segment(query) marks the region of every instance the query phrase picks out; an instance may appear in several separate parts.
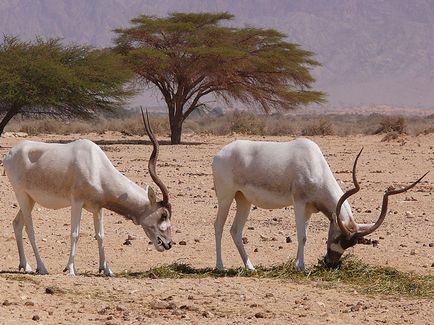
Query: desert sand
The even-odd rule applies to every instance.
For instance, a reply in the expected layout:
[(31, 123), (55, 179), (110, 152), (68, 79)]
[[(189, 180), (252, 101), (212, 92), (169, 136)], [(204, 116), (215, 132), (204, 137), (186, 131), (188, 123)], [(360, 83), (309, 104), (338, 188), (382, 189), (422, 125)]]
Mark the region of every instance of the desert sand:
[[(138, 324), (142, 323), (165, 324), (401, 324), (431, 324), (434, 319), (434, 301), (393, 295), (368, 295), (348, 285), (311, 282), (299, 283), (287, 280), (234, 277), (191, 279), (130, 278), (120, 277), (108, 278), (98, 275), (98, 252), (91, 214), (84, 212), (76, 262), (79, 275), (71, 278), (62, 273), (69, 255), (70, 209), (49, 210), (36, 206), (33, 215), (38, 246), (50, 274), (45, 276), (18, 273), (17, 269), (19, 260), (11, 221), (18, 211), (14, 193), (0, 166), (0, 324), (28, 324), (37, 322), (45, 324)], [(413, 191), (390, 198), (390, 211), (383, 225), (368, 238), (379, 240), (378, 246), (357, 245), (347, 251), (368, 264), (394, 267), (400, 271), (434, 275), (434, 247), (430, 247), (434, 240), (434, 134), (415, 137), (407, 136), (388, 142), (381, 142), (382, 136), (312, 137), (320, 146), (343, 190), (352, 187), (351, 170), (354, 159), (360, 148), (365, 147), (357, 170), (362, 190), (350, 199), (356, 220), (360, 222), (373, 222), (378, 216), (383, 191), (389, 186), (407, 185), (427, 171), (432, 171)], [(142, 229), (115, 213), (105, 211), (106, 239), (106, 255), (113, 273), (142, 272), (163, 264), (185, 263), (197, 268), (215, 266), (213, 221), (217, 210), (211, 171), (211, 158), (227, 143), (240, 138), (273, 141), (290, 141), (292, 137), (250, 137), (239, 135), (221, 137), (186, 134), (183, 139), (186, 144), (175, 146), (167, 145), (169, 139), (158, 137), (162, 142), (157, 170), (169, 189), (173, 212), (172, 226), (175, 245), (170, 251), (158, 253), (149, 242)], [(252, 209), (243, 234), (248, 240), (246, 248), (254, 265), (270, 266), (295, 258), (297, 244), (293, 208), (279, 210)], [(152, 147), (140, 137), (130, 137), (113, 133), (80, 135), (27, 137), (32, 140), (51, 141), (66, 141), (85, 137), (97, 142), (120, 171), (140, 185), (153, 184), (146, 168)], [(307, 268), (311, 268), (326, 251), (328, 220), (321, 214), (314, 214), (311, 219), (305, 252)], [(229, 234), (234, 212), (234, 206), (227, 221), (223, 241), (223, 259), (227, 268), (241, 267), (242, 262)], [(1, 138), (0, 158), (19, 141), (21, 137)], [(29, 263), (35, 268), (33, 253), (26, 237), (26, 251)], [(123, 245), (128, 236), (135, 238), (130, 245)], [(288, 235), (293, 239), (292, 243), (285, 243)]]

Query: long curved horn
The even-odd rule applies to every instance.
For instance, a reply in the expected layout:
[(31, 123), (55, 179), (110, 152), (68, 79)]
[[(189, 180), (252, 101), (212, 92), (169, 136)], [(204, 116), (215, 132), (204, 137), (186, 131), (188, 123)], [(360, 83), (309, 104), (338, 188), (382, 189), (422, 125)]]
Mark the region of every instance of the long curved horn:
[(353, 232), (348, 229), (344, 224), (341, 218), (340, 217), (340, 211), (343, 204), (348, 198), (356, 193), (360, 190), (359, 184), (356, 177), (356, 168), (358, 160), (363, 150), (363, 146), (362, 148), (356, 157), (353, 167), (352, 175), (353, 177), (354, 188), (349, 190), (342, 195), (337, 204), (336, 209), (336, 216), (338, 225), (341, 230), (341, 231), (347, 238), (351, 237), (351, 236)]
[(156, 170), (156, 164), (158, 157), (159, 149), (159, 145), (153, 132), (149, 120), (148, 112), (146, 109), (146, 118), (141, 106), (141, 112), (145, 130), (153, 145), (153, 150), (149, 159), (148, 166), (149, 172), (151, 177), (155, 183), (160, 189), (162, 193), (163, 197), (163, 204), (168, 205), (169, 197), (167, 188), (161, 180), (157, 175)]
[(357, 236), (362, 237), (370, 234), (376, 230), (383, 222), (386, 216), (388, 207), (388, 196), (402, 193), (412, 188), (422, 180), (429, 172), (427, 172), (421, 177), (419, 179), (408, 186), (401, 189), (395, 190), (386, 190), (384, 195), (383, 198), (382, 207), (379, 218), (378, 219), (376, 223), (371, 227), (370, 228), (363, 231), (357, 232)]

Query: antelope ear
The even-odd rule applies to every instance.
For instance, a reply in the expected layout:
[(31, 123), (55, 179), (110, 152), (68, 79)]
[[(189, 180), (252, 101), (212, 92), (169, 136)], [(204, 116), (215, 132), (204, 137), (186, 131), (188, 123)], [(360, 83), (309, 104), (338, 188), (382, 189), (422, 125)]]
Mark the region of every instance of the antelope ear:
[(151, 205), (152, 206), (154, 206), (156, 203), (156, 195), (153, 189), (149, 186), (147, 186), (148, 198)]

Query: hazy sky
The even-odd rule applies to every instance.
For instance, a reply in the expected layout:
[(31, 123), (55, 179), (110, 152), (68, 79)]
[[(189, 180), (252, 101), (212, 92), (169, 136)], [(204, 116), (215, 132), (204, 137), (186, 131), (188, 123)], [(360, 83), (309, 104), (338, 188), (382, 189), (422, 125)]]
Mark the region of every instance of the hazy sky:
[(31, 39), (38, 35), (63, 38), (67, 41), (109, 46), (114, 35), (111, 29), (127, 25), (130, 19), (140, 14), (157, 15), (161, 16), (173, 11), (229, 11), (237, 16), (233, 23), (239, 26), (250, 26), (274, 28), (288, 35), (288, 40), (299, 44), (304, 48), (315, 52), (322, 66), (313, 72), (317, 80), (314, 88), (327, 92), (330, 105), (341, 106), (380, 104), (403, 106), (434, 107), (434, 0), (258, 0), (91, 0), (0, 0), (0, 32)]

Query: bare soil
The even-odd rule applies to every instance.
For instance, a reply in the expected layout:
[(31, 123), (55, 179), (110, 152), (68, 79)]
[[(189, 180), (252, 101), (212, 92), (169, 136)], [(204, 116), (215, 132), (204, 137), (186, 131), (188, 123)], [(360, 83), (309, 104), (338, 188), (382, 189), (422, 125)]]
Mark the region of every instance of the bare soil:
[[(33, 214), (38, 246), (50, 276), (24, 275), (17, 272), (18, 255), (11, 223), (18, 209), (10, 184), (0, 168), (0, 324), (21, 324), (38, 322), (46, 324), (73, 323), (132, 324), (140, 323), (169, 324), (229, 324), (382, 324), (431, 324), (434, 319), (434, 302), (430, 299), (420, 299), (391, 295), (367, 295), (348, 285), (308, 281), (300, 283), (287, 280), (246, 278), (161, 279), (107, 278), (98, 275), (98, 254), (91, 215), (84, 211), (77, 257), (78, 276), (70, 278), (62, 273), (68, 259), (70, 223), (69, 209), (53, 211), (36, 206)], [(378, 217), (383, 191), (390, 185), (398, 186), (408, 184), (427, 171), (431, 171), (423, 182), (410, 192), (390, 198), (390, 211), (384, 223), (370, 238), (380, 240), (377, 246), (359, 245), (347, 251), (369, 264), (393, 267), (401, 271), (433, 275), (434, 268), (434, 207), (434, 134), (415, 137), (405, 137), (388, 142), (381, 142), (382, 136), (316, 137), (311, 138), (318, 143), (343, 189), (351, 187), (351, 168), (357, 152), (364, 147), (358, 170), (362, 190), (350, 200), (357, 222), (371, 222)], [(247, 136), (213, 137), (186, 134), (184, 138), (185, 144), (176, 146), (167, 145), (168, 138), (162, 139), (158, 172), (169, 187), (173, 209), (173, 234), (176, 245), (169, 251), (160, 254), (150, 245), (142, 229), (118, 215), (106, 210), (106, 254), (113, 273), (141, 272), (160, 265), (178, 262), (187, 263), (196, 268), (213, 267), (215, 262), (213, 221), (217, 212), (211, 172), (211, 159), (227, 142)], [(244, 233), (248, 241), (246, 247), (254, 265), (271, 266), (295, 257), (297, 243), (293, 208), (279, 210), (252, 209)], [(54, 141), (88, 138), (97, 142), (120, 171), (139, 184), (153, 184), (146, 169), (151, 146), (142, 144), (140, 138), (109, 133), (102, 135), (43, 136), (31, 140)], [(328, 224), (327, 217), (316, 213), (311, 219), (306, 248), (306, 267), (312, 267), (325, 252)], [(228, 233), (234, 211), (233, 209), (226, 225), (223, 241), (223, 256), (226, 268), (241, 267), (242, 261)], [(0, 158), (22, 138), (16, 137), (1, 138)], [(291, 137), (249, 137), (258, 140), (289, 141)], [(26, 238), (26, 250), (29, 262), (35, 268), (33, 254)], [(129, 235), (136, 237), (129, 245), (123, 245)], [(288, 235), (293, 239), (292, 243), (285, 243)]]

